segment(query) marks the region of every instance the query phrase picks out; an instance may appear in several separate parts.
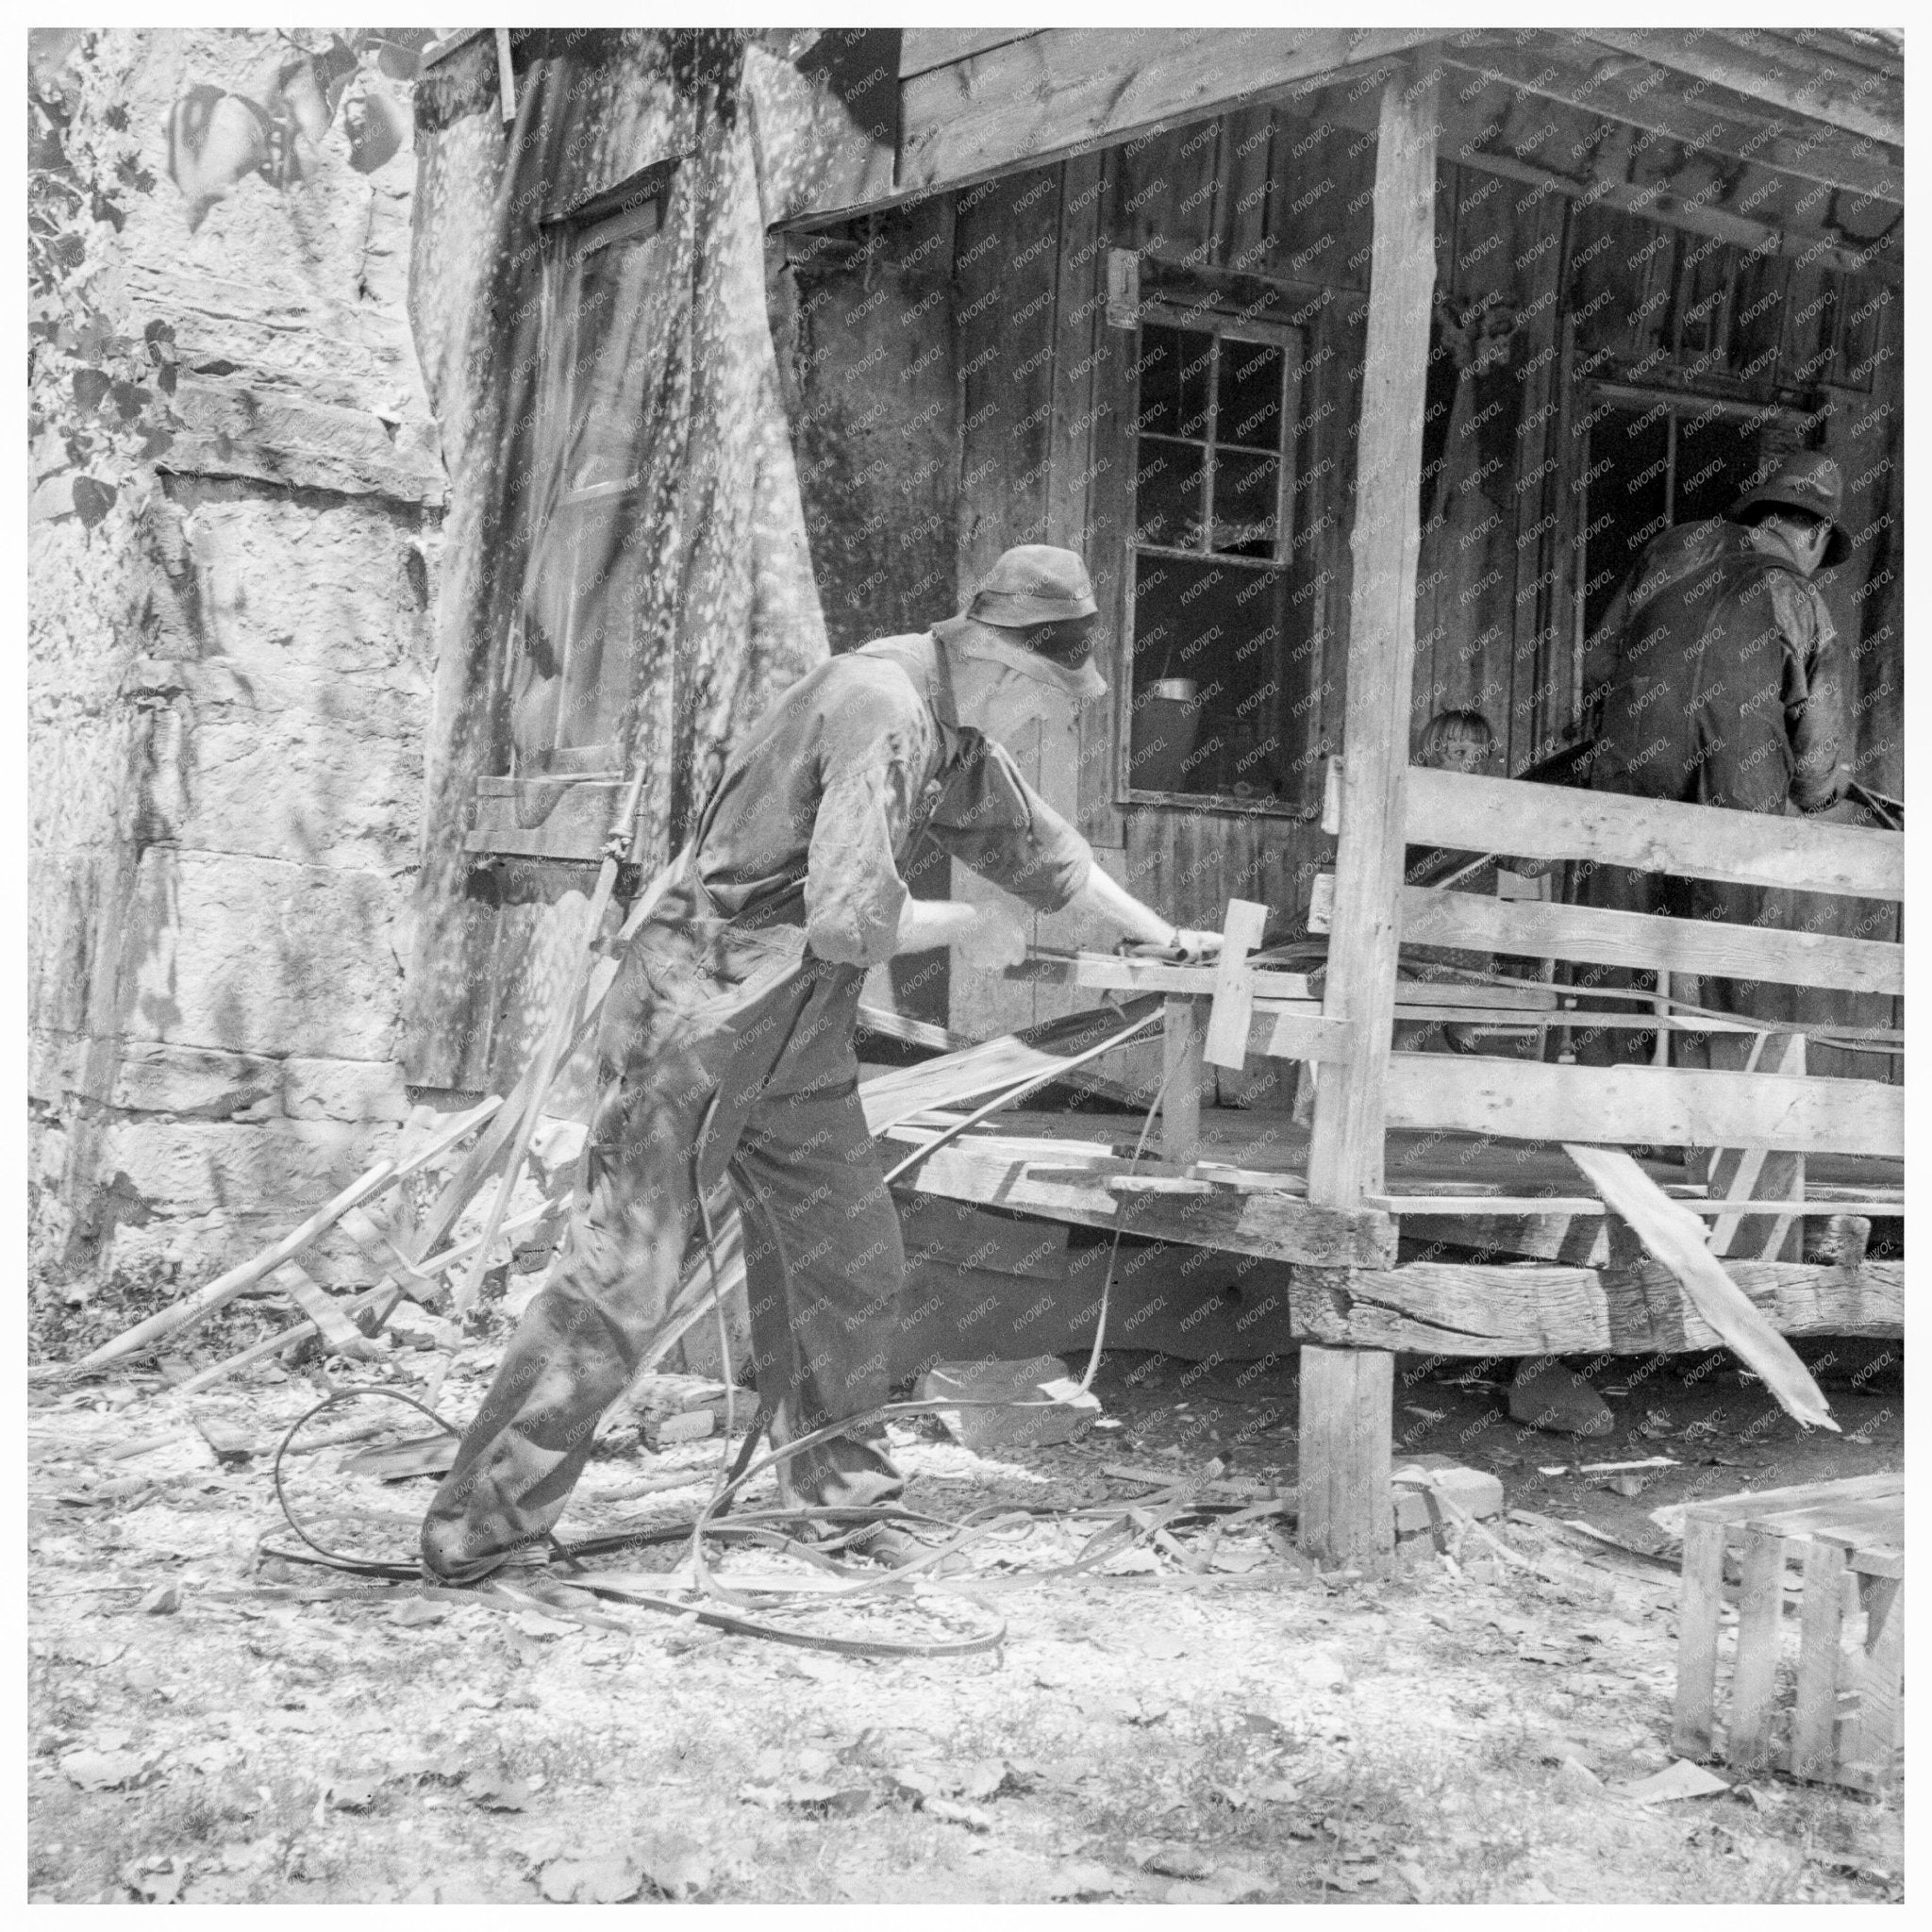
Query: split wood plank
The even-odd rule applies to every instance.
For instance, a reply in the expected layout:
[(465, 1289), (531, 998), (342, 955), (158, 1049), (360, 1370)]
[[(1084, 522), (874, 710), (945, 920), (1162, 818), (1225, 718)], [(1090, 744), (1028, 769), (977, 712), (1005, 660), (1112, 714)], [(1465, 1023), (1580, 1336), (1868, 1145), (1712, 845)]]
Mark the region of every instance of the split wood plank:
[(1256, 1031), (1250, 1036), (1249, 1046), (1274, 1058), (1329, 1065), (1346, 1065), (1354, 1058), (1361, 1035), (1353, 1021), (1322, 1016), (1317, 1009), (1301, 1010), (1287, 1007), (1272, 1009), (1260, 1004), (1255, 1016)]
[(1308, 1173), (1311, 1200), (1341, 1208), (1382, 1188), (1388, 1029), (1392, 1025), (1403, 874), (1409, 723), (1415, 647), (1415, 589), (1420, 540), (1419, 504), (1411, 482), (1421, 470), (1424, 385), (1434, 296), (1439, 61), (1427, 55), (1386, 81), (1381, 92), (1373, 205), (1373, 242), (1353, 531), (1348, 665), (1335, 911), (1324, 1000), (1324, 1016), (1354, 1024), (1355, 1058), (1323, 1077), (1315, 1094)]
[(1862, 827), (1443, 771), (1410, 767), (1406, 814), (1407, 841), (1525, 858), (1583, 860), (1684, 876), (1897, 901), (1905, 895), (1904, 836)]
[(1759, 1375), (1783, 1408), (1803, 1424), (1839, 1429), (1814, 1379), (1790, 1346), (1729, 1277), (1707, 1245), (1707, 1232), (1681, 1205), (1673, 1201), (1621, 1149), (1565, 1142), (1565, 1151), (1620, 1219), (1636, 1232), (1648, 1251), (1674, 1274), (1688, 1298), (1734, 1352)]
[(1784, 1596), (1785, 1541), (1775, 1534), (1747, 1528), (1741, 1535), (1740, 1572), (1736, 1656), (1726, 1729), (1725, 1759), (1738, 1770), (1752, 1772), (1764, 1767), (1771, 1759), (1771, 1725), (1774, 1704)]
[(1799, 1077), (1636, 1065), (1598, 1068), (1482, 1057), (1396, 1053), (1389, 1055), (1387, 1123), (1391, 1128), (1453, 1131), (1524, 1141), (1625, 1142), (1713, 1148), (1764, 1142), (1793, 1151), (1902, 1158), (1904, 1153), (1904, 1089), (1849, 1078)]
[(1895, 1755), (1901, 1740), (1905, 1612), (1903, 1578), (1874, 1577), (1861, 1588), (1861, 1601), (1869, 1620), (1859, 1677), (1859, 1704), (1844, 1755), (1847, 1765), (1857, 1765), (1864, 1774), (1857, 1781), (1869, 1787), (1890, 1781), (1893, 1773)]
[(1895, 942), (1533, 901), (1513, 902), (1424, 887), (1404, 888), (1400, 914), (1403, 942), (1652, 969), (1685, 974), (1892, 995), (1904, 994), (1904, 948)]
[(1256, 996), (1254, 969), (1247, 964), (1247, 955), (1260, 946), (1270, 910), (1265, 904), (1231, 898), (1224, 918), (1222, 950), (1215, 966), (1214, 988), (1203, 1055), (1208, 1064), (1239, 1070), (1245, 1062)]
[[(259, 1361), (265, 1360), (319, 1333), (315, 1324), (306, 1317), (289, 1328), (262, 1340), (226, 1358), (201, 1371), (179, 1385), (174, 1392), (182, 1396), (198, 1392)], [(404, 1294), (394, 1283), (383, 1282), (346, 1305), (347, 1312), (356, 1315), (372, 1314), (372, 1327), (378, 1330)]]
[(1193, 28), (1046, 29), (906, 78), (900, 89), (901, 133), (895, 191), (902, 195), (966, 185), (1008, 171), (1041, 166), (1154, 127), (1220, 115), (1236, 106), (1316, 76), (1337, 78), (1430, 39), (1430, 29)]
[(345, 1307), (306, 1272), (296, 1260), (284, 1262), (270, 1279), (282, 1288), (332, 1351), (359, 1360), (372, 1354), (370, 1341), (349, 1318)]
[(1878, 1472), (1861, 1477), (1790, 1486), (1769, 1491), (1740, 1492), (1687, 1506), (1686, 1520), (1735, 1524), (1752, 1521), (1766, 1521), (1779, 1512), (1808, 1508), (1826, 1502), (1855, 1503), (1904, 1495), (1904, 1472)]
[(1846, 1571), (1842, 1547), (1818, 1540), (1804, 1548), (1800, 1655), (1792, 1714), (1790, 1769), (1794, 1777), (1818, 1781), (1831, 1777), (1836, 1757), (1840, 1648), (1842, 1615), (1842, 1588)]
[(65, 1375), (78, 1374), (139, 1351), (203, 1319), (247, 1291), (333, 1226), (346, 1210), (376, 1196), (392, 1184), (431, 1161), (491, 1118), (502, 1104), (493, 1097), (457, 1118), (440, 1134), (404, 1162), (384, 1159), (318, 1209), (291, 1233), (176, 1304), (159, 1311), (75, 1362), (54, 1372)]
[[(1707, 1179), (1709, 1192), (1728, 1202), (1746, 1203), (1754, 1195), (1780, 1197), (1795, 1206), (1803, 1202), (1806, 1176), (1804, 1154), (1757, 1144), (1719, 1150), (1711, 1158)], [(1776, 1258), (1784, 1252), (1796, 1217), (1790, 1209), (1781, 1209), (1774, 1219), (1749, 1216), (1740, 1208), (1736, 1212), (1722, 1214), (1713, 1222), (1708, 1240), (1712, 1253), (1722, 1256), (1741, 1252), (1763, 1259)], [(1806, 1036), (1799, 1034), (1781, 1039), (1774, 1072), (1787, 1077), (1802, 1077), (1807, 1072)], [(1761, 1062), (1768, 1039), (1761, 1035), (1753, 1042), (1746, 1071), (1754, 1071)]]
[(899, 1187), (1070, 1223), (1273, 1258), (1340, 1266), (1386, 1267), (1395, 1259), (1395, 1227), (1390, 1216), (1373, 1209), (1354, 1211), (1318, 1208), (1284, 1190), (1260, 1193), (1216, 1186), (1200, 1197), (1110, 1196), (1105, 1174), (1076, 1181), (1040, 1177), (1031, 1173), (1028, 1158), (959, 1140), (932, 1153)]
[(1685, 1524), (1678, 1624), (1677, 1677), (1674, 1702), (1672, 1750), (1679, 1757), (1700, 1761), (1711, 1756), (1714, 1740), (1719, 1639), (1722, 1625), (1724, 1557), (1727, 1535), (1723, 1523), (1690, 1515)]

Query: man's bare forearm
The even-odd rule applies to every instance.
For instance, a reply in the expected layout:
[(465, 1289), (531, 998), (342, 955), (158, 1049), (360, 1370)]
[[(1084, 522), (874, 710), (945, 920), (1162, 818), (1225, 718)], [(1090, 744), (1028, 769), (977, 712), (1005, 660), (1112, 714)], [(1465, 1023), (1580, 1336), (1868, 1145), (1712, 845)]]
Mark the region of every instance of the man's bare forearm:
[(908, 897), (902, 907), (894, 950), (896, 956), (955, 945), (973, 929), (978, 909), (969, 903), (950, 900), (924, 900)]
[(1174, 938), (1176, 926), (1129, 893), (1096, 862), (1086, 884), (1068, 908), (1098, 919), (1116, 929), (1124, 938), (1158, 944), (1169, 944)]

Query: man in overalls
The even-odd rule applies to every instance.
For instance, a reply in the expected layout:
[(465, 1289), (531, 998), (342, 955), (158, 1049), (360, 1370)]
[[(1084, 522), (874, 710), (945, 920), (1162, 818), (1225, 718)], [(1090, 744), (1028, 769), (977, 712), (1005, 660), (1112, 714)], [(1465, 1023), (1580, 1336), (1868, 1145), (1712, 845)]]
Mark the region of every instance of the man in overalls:
[[(1819, 453), (1789, 455), (1721, 519), (1665, 534), (1641, 558), (1600, 633), (1601, 717), (1591, 776), (1594, 789), (1763, 813), (1824, 812), (1845, 791), (1840, 658), (1834, 626), (1813, 576), (1848, 556), (1851, 541), (1840, 521), (1842, 484), (1837, 464)], [(1586, 903), (1616, 909), (1761, 924), (1769, 894), (1766, 888), (1598, 866), (1584, 882)], [(1606, 1029), (1576, 1036), (1577, 1058), (1595, 1065), (1648, 1057), (1639, 1032)], [(1703, 984), (1702, 1005), (1749, 1016), (1764, 1004), (1753, 982), (1712, 978)], [(1741, 1066), (1746, 1035), (1708, 1035), (1708, 1061), (1719, 1068)], [(1625, 969), (1592, 968), (1587, 983), (1603, 987), (1630, 985)]]
[[(439, 1581), (470, 1582), (531, 1551), (564, 1509), (604, 1412), (626, 1386), (677, 1288), (701, 1196), (727, 1173), (744, 1223), (754, 1375), (774, 1449), (887, 1401), (892, 1321), (905, 1267), (899, 1224), (859, 1100), (853, 1037), (867, 969), (898, 954), (951, 945), (968, 964), (993, 969), (1024, 957), (1025, 932), (1002, 906), (910, 899), (899, 868), (922, 827), (956, 858), (1041, 912), (1075, 907), (1125, 937), (1208, 958), (1220, 936), (1178, 930), (1095, 866), (1090, 845), (1024, 781), (999, 739), (1041, 720), (1070, 724), (1074, 708), (1107, 690), (1091, 660), (1097, 607), (1081, 559), (1065, 550), (1029, 544), (1005, 553), (978, 588), (966, 615), (829, 659), (796, 683), (749, 729), (703, 812), (688, 859), (629, 943), (599, 1026), (601, 1102), (589, 1136), (589, 1187), (556, 1274), (529, 1306), (427, 1514), (421, 1542), (425, 1572)], [(782, 1504), (848, 1508), (888, 1504), (904, 1487), (874, 1424), (834, 1436), (777, 1467)], [(883, 1561), (903, 1560), (921, 1547), (884, 1524), (865, 1547)]]

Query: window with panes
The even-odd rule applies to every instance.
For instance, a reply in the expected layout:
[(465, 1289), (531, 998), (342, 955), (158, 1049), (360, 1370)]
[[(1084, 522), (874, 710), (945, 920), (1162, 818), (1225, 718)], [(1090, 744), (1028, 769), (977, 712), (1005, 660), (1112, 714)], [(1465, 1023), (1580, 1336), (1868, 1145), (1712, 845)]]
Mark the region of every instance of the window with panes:
[(1123, 737), (1124, 789), (1128, 798), (1193, 800), (1302, 810), (1320, 788), (1306, 751), (1316, 726), (1314, 654), (1297, 635), (1291, 587), (1295, 512), (1294, 427), (1299, 409), (1300, 338), (1293, 327), (1165, 310), (1151, 303), (1141, 308), (1133, 374), (1133, 501), (1125, 619), (1131, 675)]

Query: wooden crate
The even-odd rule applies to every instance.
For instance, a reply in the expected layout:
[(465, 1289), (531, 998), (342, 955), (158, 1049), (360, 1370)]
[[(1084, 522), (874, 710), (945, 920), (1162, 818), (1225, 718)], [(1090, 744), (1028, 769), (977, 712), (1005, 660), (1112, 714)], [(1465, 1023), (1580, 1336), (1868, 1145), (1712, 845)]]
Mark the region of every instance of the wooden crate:
[[(1690, 1507), (1685, 1524), (1674, 1748), (1686, 1758), (1722, 1757), (1740, 1772), (1774, 1766), (1800, 1778), (1872, 1790), (1893, 1780), (1903, 1740), (1904, 1477), (1900, 1473), (1722, 1498)], [(1801, 1565), (1799, 1658), (1787, 1741), (1774, 1747), (1780, 1642), (1790, 1561)], [(1738, 1557), (1736, 1648), (1722, 1747), (1717, 1743), (1720, 1652), (1727, 1552)], [(1848, 1616), (1864, 1618), (1863, 1637), (1854, 1653), (1840, 1647)]]

